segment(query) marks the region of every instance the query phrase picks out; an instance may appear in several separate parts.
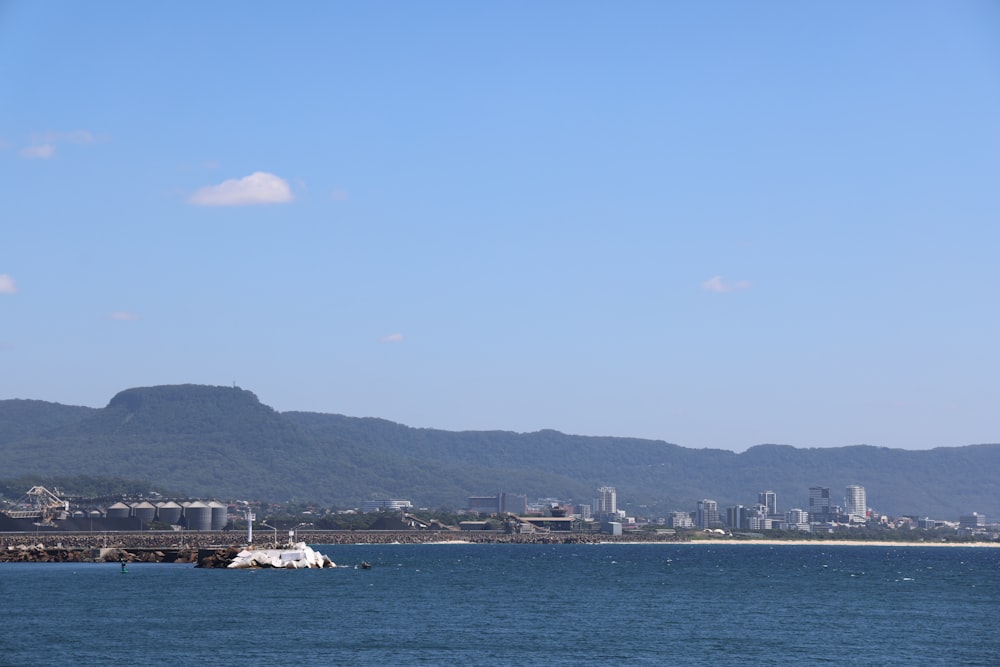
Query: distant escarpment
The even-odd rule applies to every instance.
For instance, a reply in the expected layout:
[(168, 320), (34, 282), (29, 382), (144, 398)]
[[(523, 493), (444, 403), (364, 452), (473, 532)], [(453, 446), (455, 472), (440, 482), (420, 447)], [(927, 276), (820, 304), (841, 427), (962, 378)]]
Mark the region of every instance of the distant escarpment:
[(204, 497), (310, 501), (351, 507), (371, 498), (400, 497), (428, 507), (463, 507), (468, 496), (496, 494), (499, 490), (590, 503), (598, 486), (615, 485), (621, 505), (647, 515), (693, 509), (697, 499), (714, 498), (721, 506), (755, 503), (759, 490), (775, 490), (781, 509), (806, 506), (809, 486), (827, 486), (836, 500), (850, 483), (866, 486), (870, 506), (883, 513), (952, 518), (974, 511), (1000, 516), (1000, 445), (979, 445), (918, 451), (861, 446), (814, 449), (762, 444), (739, 454), (721, 450), (698, 450), (653, 440), (569, 435), (549, 430), (530, 433), (418, 429), (380, 419), (302, 412), (280, 413), (262, 404), (252, 392), (232, 387), (178, 385), (127, 389), (114, 396), (105, 408), (96, 409), (25, 400), (0, 401), (0, 451), (3, 477), (87, 475), (149, 480), (156, 485)]

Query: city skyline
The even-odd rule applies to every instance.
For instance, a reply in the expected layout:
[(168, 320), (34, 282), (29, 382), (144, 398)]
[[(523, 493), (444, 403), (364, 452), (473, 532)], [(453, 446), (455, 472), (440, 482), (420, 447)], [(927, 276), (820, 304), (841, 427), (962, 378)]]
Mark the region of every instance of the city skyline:
[[(629, 515), (639, 508), (622, 509), (617, 506), (617, 487), (605, 485), (597, 488), (595, 497), (590, 505), (551, 497), (539, 498), (531, 503), (523, 493), (515, 496), (520, 499), (517, 512), (505, 507), (502, 497), (512, 495), (503, 492), (494, 496), (469, 496), (465, 510), (481, 516), (501, 518), (506, 515), (559, 519), (561, 530), (569, 530), (572, 525), (567, 516), (579, 522), (602, 523), (602, 531), (619, 533), (624, 526), (664, 525), (674, 529), (697, 530), (716, 533), (728, 531), (790, 531), (826, 534), (846, 529), (879, 527), (885, 529), (928, 529), (947, 528), (966, 531), (966, 535), (993, 533), (994, 537), (1000, 524), (988, 522), (986, 515), (975, 511), (951, 517), (935, 516), (925, 513), (885, 514), (867, 506), (867, 489), (858, 483), (845, 486), (842, 506), (834, 503), (830, 487), (815, 486), (808, 489), (803, 502), (792, 501), (784, 511), (778, 508), (777, 493), (770, 489), (759, 491), (756, 505), (730, 504), (721, 509), (717, 500), (706, 498), (696, 501), (694, 510), (673, 509), (662, 515)], [(375, 508), (403, 501), (381, 500), (365, 503)], [(483, 521), (468, 522), (477, 525)]]
[(887, 2), (870, 5), (594, 3), (309, 5), (73, 3), (5, 2), (0, 10), (0, 176), (5, 184), (0, 262), (0, 399), (24, 398), (101, 408), (121, 389), (187, 383), (247, 387), (276, 409), (377, 417), (419, 428), (558, 432), (656, 439), (693, 448), (741, 451), (765, 442), (808, 448), (863, 444), (914, 450), (997, 442), (1000, 313), (993, 309), (1000, 208), (993, 175), (1000, 171), (1000, 64), (996, 43), (1000, 12), (994, 3)]

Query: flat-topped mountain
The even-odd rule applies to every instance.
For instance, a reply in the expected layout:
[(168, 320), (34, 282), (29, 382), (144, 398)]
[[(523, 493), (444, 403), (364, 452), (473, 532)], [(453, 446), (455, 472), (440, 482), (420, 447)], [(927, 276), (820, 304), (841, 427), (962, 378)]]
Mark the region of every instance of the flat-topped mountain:
[(1000, 445), (979, 445), (918, 451), (859, 446), (814, 449), (762, 444), (739, 454), (730, 451), (691, 449), (655, 440), (569, 435), (550, 430), (528, 433), (418, 429), (379, 419), (301, 412), (278, 412), (260, 403), (254, 393), (234, 387), (178, 385), (126, 389), (100, 409), (18, 399), (0, 401), (0, 477), (89, 475), (141, 479), (194, 495), (286, 501), (292, 499), (353, 507), (370, 498), (401, 497), (427, 507), (463, 507), (468, 496), (496, 494), (499, 490), (590, 503), (598, 486), (613, 485), (618, 489), (619, 503), (646, 515), (693, 509), (700, 498), (715, 498), (720, 506), (755, 504), (759, 490), (776, 491), (780, 509), (807, 506), (809, 486), (829, 486), (835, 503), (849, 483), (866, 486), (870, 506), (881, 512), (953, 519), (973, 511), (1000, 516)]

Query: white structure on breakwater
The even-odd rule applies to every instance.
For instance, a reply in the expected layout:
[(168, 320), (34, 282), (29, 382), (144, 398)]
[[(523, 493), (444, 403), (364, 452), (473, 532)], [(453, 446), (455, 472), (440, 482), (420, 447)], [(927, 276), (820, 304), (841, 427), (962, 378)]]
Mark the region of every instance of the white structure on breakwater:
[(331, 559), (307, 546), (304, 542), (300, 542), (287, 549), (245, 549), (237, 554), (233, 561), (228, 564), (226, 568), (239, 569), (262, 568), (298, 569), (319, 568), (332, 568), (337, 566)]

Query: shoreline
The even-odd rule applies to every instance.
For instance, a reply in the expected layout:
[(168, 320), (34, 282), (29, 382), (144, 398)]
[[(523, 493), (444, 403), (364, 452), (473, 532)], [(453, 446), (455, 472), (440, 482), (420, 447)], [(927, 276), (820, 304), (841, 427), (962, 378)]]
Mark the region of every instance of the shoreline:
[[(600, 546), (629, 544), (634, 545), (666, 546), (670, 545), (691, 546), (838, 546), (869, 547), (898, 547), (911, 548), (915, 547), (952, 548), (1000, 548), (1000, 542), (931, 542), (840, 540), (770, 540), (766, 539), (748, 540), (721, 539), (713, 540), (698, 539), (669, 541), (643, 540), (598, 541), (582, 543), (578, 542), (564, 542), (567, 544)], [(495, 544), (500, 542), (454, 540), (450, 541), (424, 542), (430, 545), (454, 545)], [(352, 544), (326, 545), (327, 546), (369, 546), (370, 543), (359, 542)]]
[(867, 546), (890, 547), (956, 547), (995, 548), (1000, 547), (1000, 542), (936, 542), (902, 541), (850, 540), (777, 540), (761, 539), (745, 540), (723, 539), (699, 539), (683, 542), (683, 544), (702, 545), (751, 545), (749, 544), (772, 546)]

